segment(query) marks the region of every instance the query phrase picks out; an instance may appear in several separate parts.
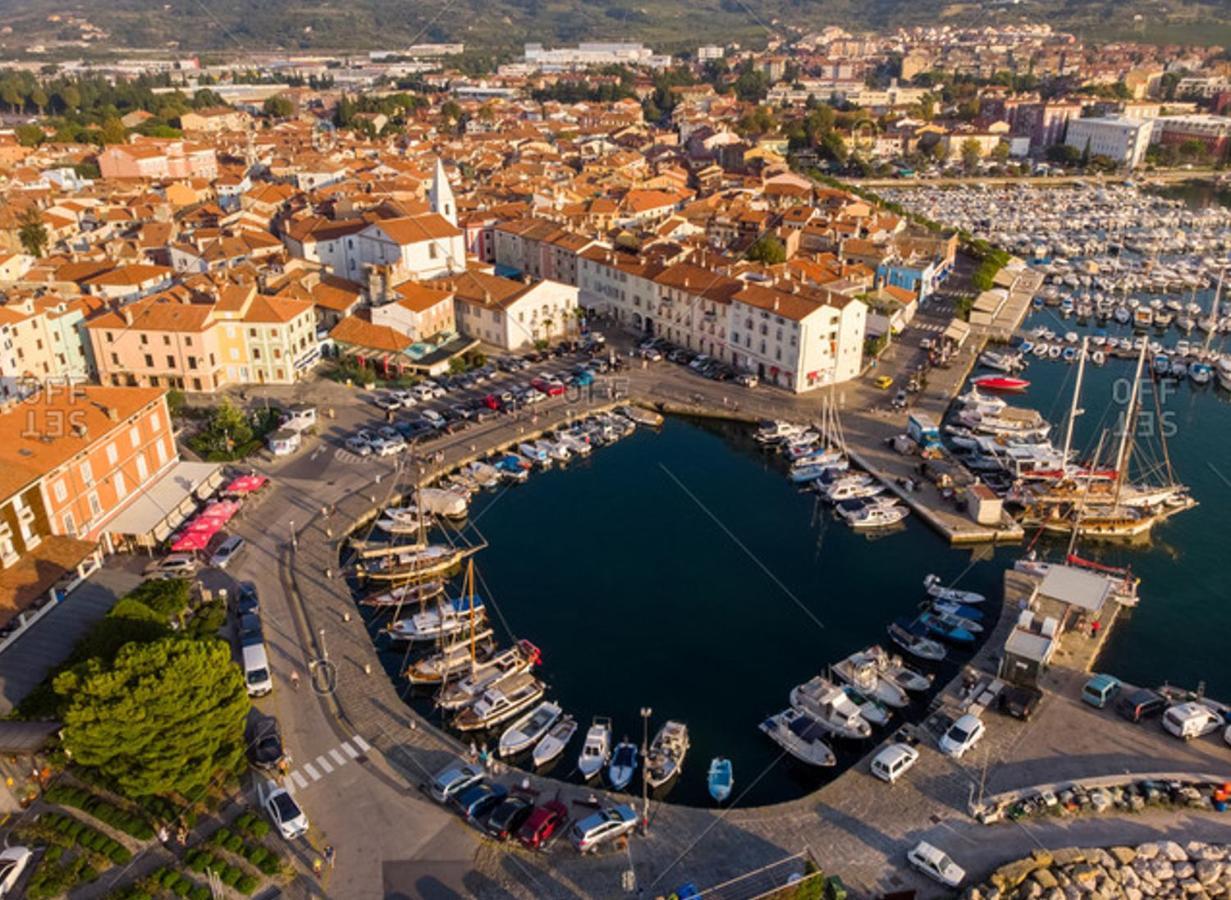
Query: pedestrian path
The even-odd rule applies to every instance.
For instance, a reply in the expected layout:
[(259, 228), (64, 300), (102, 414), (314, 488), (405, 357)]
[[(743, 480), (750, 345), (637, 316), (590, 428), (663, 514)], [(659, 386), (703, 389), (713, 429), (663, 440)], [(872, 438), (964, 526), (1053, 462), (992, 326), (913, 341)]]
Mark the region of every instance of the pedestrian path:
[[(290, 771), (282, 778), (284, 788), (291, 794), (306, 788), (344, 766), (352, 760), (356, 760), (371, 750), (371, 745), (358, 735), (353, 735), (350, 739)], [(273, 786), (277, 783), (270, 778), (269, 785)]]

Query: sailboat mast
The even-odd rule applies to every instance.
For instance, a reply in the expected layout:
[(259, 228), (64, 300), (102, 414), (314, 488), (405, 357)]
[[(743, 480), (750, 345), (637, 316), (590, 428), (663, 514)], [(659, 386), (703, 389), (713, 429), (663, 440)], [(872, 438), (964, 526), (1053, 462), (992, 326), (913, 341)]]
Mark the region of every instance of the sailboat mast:
[(1138, 403), (1138, 392), (1148, 346), (1148, 342), (1143, 341), (1136, 368), (1123, 426), (1120, 444), (1116, 459), (1116, 485), (1114, 506), (1118, 508), (1122, 489), (1126, 476), (1132, 448), (1132, 433), (1135, 429)]
[(1078, 405), (1084, 374), (1088, 344), (1088, 336), (1082, 338), (1082, 341), (1072, 401), (1064, 439), (1061, 468), (1062, 472), (1067, 472), (1071, 451), (1075, 420), (1080, 413)]
[(475, 605), (474, 586), (473, 559), (469, 559), (466, 578), (466, 584), (468, 588), (470, 629), (470, 649), (471, 671), (474, 672), (476, 665)]
[(1087, 474), (1086, 483), (1086, 492), (1079, 493), (1077, 504), (1074, 509), (1072, 529), (1066, 555), (1066, 561), (1073, 556), (1076, 545), (1080, 532), (1080, 525), (1082, 516), (1091, 488), (1098, 461), (1101, 454), (1106, 433), (1104, 430), (1100, 435), (1093, 461)]
[[(1221, 292), (1226, 269), (1224, 267), (1220, 269), (1215, 291), (1209, 314), (1211, 320), (1216, 322), (1218, 317)], [(1210, 327), (1207, 331), (1206, 339), (1204, 349), (1208, 351), (1212, 343), (1214, 335), (1218, 329), (1215, 327)]]

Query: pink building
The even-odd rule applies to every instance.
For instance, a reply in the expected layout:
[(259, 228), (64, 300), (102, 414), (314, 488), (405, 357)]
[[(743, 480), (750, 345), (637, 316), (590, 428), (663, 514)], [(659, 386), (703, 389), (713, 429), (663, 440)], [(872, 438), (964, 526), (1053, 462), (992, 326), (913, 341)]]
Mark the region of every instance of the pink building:
[(199, 177), (213, 180), (217, 175), (217, 161), (212, 148), (180, 140), (157, 140), (149, 139), (127, 144), (107, 146), (98, 156), (100, 171), (104, 178), (157, 179)]

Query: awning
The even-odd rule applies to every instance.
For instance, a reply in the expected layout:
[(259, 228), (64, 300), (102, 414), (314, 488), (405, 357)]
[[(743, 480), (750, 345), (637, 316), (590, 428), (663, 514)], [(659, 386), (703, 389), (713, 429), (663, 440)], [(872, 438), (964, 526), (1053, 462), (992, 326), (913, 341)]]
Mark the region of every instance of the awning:
[(231, 494), (246, 494), (256, 492), (265, 485), (268, 480), (265, 476), (254, 474), (250, 474), (237, 477), (230, 482), (224, 490), (224, 493)]
[(6, 625), (24, 611), (47, 600), (48, 593), (61, 579), (72, 575), (82, 563), (97, 552), (97, 545), (93, 542), (57, 535), (42, 536), (38, 545), (21, 556), (18, 561), (0, 571), (0, 627)]
[(171, 548), (173, 552), (204, 551), (209, 544), (212, 534), (198, 531), (189, 531), (172, 543)]
[(54, 721), (32, 721), (0, 720), (0, 754), (32, 754), (40, 750), (61, 727), (61, 723)]
[(221, 481), (222, 466), (214, 463), (179, 461), (165, 474), (151, 485), (130, 505), (105, 526), (105, 531), (117, 535), (136, 538), (139, 543), (151, 546), (163, 540), (189, 515), (194, 511), (199, 501), (212, 492)]

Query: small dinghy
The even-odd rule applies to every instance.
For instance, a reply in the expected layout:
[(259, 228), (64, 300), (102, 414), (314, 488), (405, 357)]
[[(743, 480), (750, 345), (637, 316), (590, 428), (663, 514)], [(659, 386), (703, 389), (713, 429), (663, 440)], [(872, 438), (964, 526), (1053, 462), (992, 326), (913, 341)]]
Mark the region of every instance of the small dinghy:
[[(1030, 386), (1030, 381), (1019, 377), (1006, 375), (985, 375), (972, 379), (971, 383), (980, 389), (1001, 392), (1014, 392), (1023, 391)], [(1056, 348), (1056, 357), (1060, 356), (1060, 349)]]
[(937, 614), (924, 612), (918, 617), (918, 621), (932, 634), (952, 643), (967, 644), (973, 643), (975, 639), (974, 634), (953, 622), (951, 617), (947, 617)]
[(578, 769), (584, 779), (591, 779), (608, 764), (611, 752), (611, 720), (605, 717), (595, 717), (587, 732), (578, 763)]
[(929, 607), (925, 602), (924, 610), (939, 619), (947, 626), (962, 629), (973, 634), (979, 634), (984, 630), (983, 625), (979, 622), (961, 615), (954, 611), (956, 605), (933, 602)]
[(889, 637), (900, 647), (917, 658), (936, 662), (943, 661), (947, 654), (946, 647), (926, 636), (928, 629), (922, 625), (906, 620), (897, 620), (888, 627)]
[(709, 793), (716, 802), (723, 803), (729, 798), (733, 787), (733, 767), (731, 761), (724, 757), (716, 757), (711, 762), (708, 773), (707, 781)]
[(624, 738), (614, 749), (608, 771), (608, 778), (614, 790), (624, 790), (632, 780), (638, 766), (638, 750), (635, 744)]
[(544, 737), (535, 745), (532, 755), (533, 764), (537, 767), (545, 766), (557, 758), (564, 750), (576, 732), (578, 726), (576, 720), (570, 716), (565, 716), (554, 724)]

